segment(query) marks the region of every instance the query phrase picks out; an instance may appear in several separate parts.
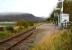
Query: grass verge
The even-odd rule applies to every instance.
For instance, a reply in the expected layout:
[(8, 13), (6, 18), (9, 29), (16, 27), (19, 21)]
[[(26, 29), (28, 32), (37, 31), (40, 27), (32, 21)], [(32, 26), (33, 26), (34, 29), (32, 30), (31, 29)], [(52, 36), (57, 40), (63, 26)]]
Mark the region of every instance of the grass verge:
[(60, 31), (56, 33), (53, 33), (55, 34), (48, 36), (50, 37), (46, 37), (42, 43), (38, 44), (31, 48), (29, 49), (32, 50), (72, 50), (72, 32), (71, 31), (63, 30), (61, 31)]

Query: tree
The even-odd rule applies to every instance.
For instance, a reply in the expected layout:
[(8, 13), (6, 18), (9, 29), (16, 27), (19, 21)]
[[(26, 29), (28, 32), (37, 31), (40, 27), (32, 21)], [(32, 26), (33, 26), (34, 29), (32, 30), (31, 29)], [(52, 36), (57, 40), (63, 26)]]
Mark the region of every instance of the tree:
[(63, 6), (64, 8), (63, 9), (64, 11), (62, 12), (67, 13), (70, 15), (70, 21), (72, 21), (72, 0), (65, 0)]

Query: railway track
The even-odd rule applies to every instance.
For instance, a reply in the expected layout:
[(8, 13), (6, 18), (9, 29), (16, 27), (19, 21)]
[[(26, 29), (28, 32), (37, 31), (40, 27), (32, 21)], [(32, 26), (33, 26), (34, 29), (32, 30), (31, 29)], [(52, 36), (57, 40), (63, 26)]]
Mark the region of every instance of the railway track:
[(20, 34), (11, 38), (1, 42), (0, 45), (0, 50), (20, 50), (18, 49), (20, 45), (20, 48), (25, 42), (26, 41), (30, 40), (30, 37), (34, 35), (32, 34), (37, 31), (35, 30), (37, 29), (33, 28), (25, 32), (23, 32)]

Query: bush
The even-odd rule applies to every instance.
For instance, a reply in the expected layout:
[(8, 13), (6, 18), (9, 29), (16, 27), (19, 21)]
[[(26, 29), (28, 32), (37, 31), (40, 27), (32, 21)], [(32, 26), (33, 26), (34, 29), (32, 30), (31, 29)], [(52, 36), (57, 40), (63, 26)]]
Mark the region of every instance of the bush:
[(12, 32), (14, 31), (13, 27), (6, 27), (6, 30)]
[(2, 39), (2, 40), (12, 35), (12, 33), (10, 32), (4, 31), (6, 32), (0, 32), (0, 39)]
[(34, 25), (33, 22), (25, 21), (17, 21), (16, 25), (19, 26), (25, 26), (23, 27), (28, 28), (28, 26), (33, 26)]

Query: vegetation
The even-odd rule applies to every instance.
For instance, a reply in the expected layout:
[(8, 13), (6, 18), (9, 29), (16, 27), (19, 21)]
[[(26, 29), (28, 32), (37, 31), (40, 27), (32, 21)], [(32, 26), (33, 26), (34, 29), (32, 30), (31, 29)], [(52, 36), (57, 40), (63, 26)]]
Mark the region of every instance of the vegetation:
[(62, 30), (58, 32), (53, 34), (54, 35), (51, 35), (45, 39), (42, 43), (36, 45), (32, 48), (29, 49), (32, 50), (72, 50), (72, 32), (71, 31), (63, 30), (62, 32)]
[(54, 10), (51, 15), (51, 17), (47, 19), (47, 21), (52, 22), (56, 24), (58, 24), (58, 15), (60, 14), (60, 10)]
[(33, 26), (35, 24), (33, 22), (23, 21), (17, 21), (15, 26), (7, 26), (0, 29), (1, 30), (0, 33), (0, 39), (3, 39), (13, 35), (13, 33), (19, 32), (23, 30), (28, 28), (29, 27)]
[(0, 40), (2, 40), (14, 34), (12, 33), (5, 28), (7, 27), (2, 28), (5, 30), (1, 31), (0, 32)]
[(16, 26), (24, 26), (26, 28), (29, 26), (33, 26), (33, 22), (25, 21), (17, 21)]
[(72, 1), (70, 0), (65, 0), (64, 3), (63, 8), (64, 6), (63, 11), (64, 9), (64, 13), (68, 13), (70, 16), (70, 21), (72, 21)]
[[(54, 35), (51, 35), (45, 39), (42, 43), (38, 44), (35, 44), (34, 47), (29, 48), (29, 50), (72, 50), (72, 23), (68, 23), (71, 25), (67, 26), (70, 28), (61, 30), (58, 32), (52, 34)], [(48, 17), (48, 19), (49, 19), (49, 18)]]
[(54, 10), (49, 18), (47, 18), (48, 23), (49, 22), (53, 22), (54, 20)]
[(12, 35), (11, 32), (0, 32), (0, 40), (2, 40)]

